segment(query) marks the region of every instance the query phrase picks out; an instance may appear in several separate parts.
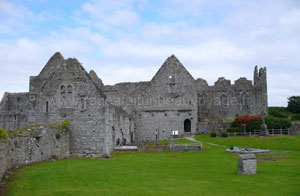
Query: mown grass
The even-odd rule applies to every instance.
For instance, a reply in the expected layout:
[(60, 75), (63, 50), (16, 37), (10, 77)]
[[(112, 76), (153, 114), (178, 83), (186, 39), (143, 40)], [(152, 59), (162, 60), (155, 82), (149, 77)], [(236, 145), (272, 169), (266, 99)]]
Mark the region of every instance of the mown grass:
[[(29, 166), (18, 170), (8, 184), (8, 196), (35, 196), (39, 195), (48, 196), (53, 195), (57, 196), (64, 195), (81, 196), (120, 195), (124, 196), (145, 195), (166, 195), (181, 196), (186, 195), (190, 196), (209, 195), (219, 196), (224, 195), (232, 196), (237, 195), (247, 195), (251, 196), (266, 195), (300, 195), (300, 153), (297, 149), (297, 145), (290, 147), (295, 150), (292, 156), (288, 159), (276, 161), (258, 162), (258, 175), (237, 175), (237, 155), (225, 152), (223, 147), (204, 144), (204, 150), (193, 152), (172, 152), (152, 153), (130, 152), (116, 152), (111, 159), (80, 159), (64, 160)], [(206, 136), (200, 136), (196, 138), (206, 142), (213, 142)], [(235, 138), (235, 142), (243, 144), (243, 138)], [(255, 138), (257, 144), (264, 138)]]

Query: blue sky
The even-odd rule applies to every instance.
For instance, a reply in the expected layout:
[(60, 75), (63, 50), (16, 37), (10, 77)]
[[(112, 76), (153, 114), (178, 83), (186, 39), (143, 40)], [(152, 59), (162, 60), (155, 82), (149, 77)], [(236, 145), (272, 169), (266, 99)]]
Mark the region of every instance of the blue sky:
[(223, 76), (233, 82), (240, 77), (246, 77), (252, 81), (254, 66), (267, 66), (269, 106), (286, 106), (288, 96), (300, 94), (300, 0), (225, 0), (221, 1), (203, 0), (116, 0), (112, 1), (104, 0), (63, 0), (59, 1), (51, 0), (0, 0), (0, 97), (5, 91), (12, 92), (19, 92), (28, 91), (29, 76), (37, 75), (49, 59), (56, 51), (60, 51), (65, 58), (76, 57), (88, 71), (93, 68), (105, 84), (112, 84), (128, 81), (141, 81), (150, 80), (168, 56), (175, 54), (195, 78), (204, 78), (211, 86), (219, 78)]

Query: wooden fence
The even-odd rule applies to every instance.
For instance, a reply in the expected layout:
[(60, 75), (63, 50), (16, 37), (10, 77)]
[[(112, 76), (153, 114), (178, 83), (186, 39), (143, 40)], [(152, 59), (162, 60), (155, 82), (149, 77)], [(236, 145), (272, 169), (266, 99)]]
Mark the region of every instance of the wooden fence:
[[(275, 136), (276, 135), (290, 135), (290, 129), (268, 129), (269, 133), (269, 135)], [(259, 135), (260, 131), (261, 130), (253, 130), (255, 131), (245, 132), (247, 133), (237, 132), (231, 133), (227, 133), (229, 137), (230, 136), (250, 136)]]

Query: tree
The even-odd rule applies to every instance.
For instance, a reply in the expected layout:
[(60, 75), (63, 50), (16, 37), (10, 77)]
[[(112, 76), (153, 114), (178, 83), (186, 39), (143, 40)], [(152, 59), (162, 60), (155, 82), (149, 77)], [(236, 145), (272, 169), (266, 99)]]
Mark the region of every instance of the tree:
[(292, 96), (288, 98), (288, 105), (287, 109), (289, 112), (296, 113), (300, 113), (300, 96)]

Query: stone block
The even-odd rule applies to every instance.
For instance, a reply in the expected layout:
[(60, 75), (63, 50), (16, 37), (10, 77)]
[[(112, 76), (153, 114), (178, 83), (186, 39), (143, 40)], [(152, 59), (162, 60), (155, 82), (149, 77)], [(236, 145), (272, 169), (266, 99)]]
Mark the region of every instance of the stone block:
[(254, 154), (239, 154), (238, 161), (238, 174), (243, 175), (247, 174), (245, 175), (256, 174), (257, 172), (257, 162), (256, 158)]

